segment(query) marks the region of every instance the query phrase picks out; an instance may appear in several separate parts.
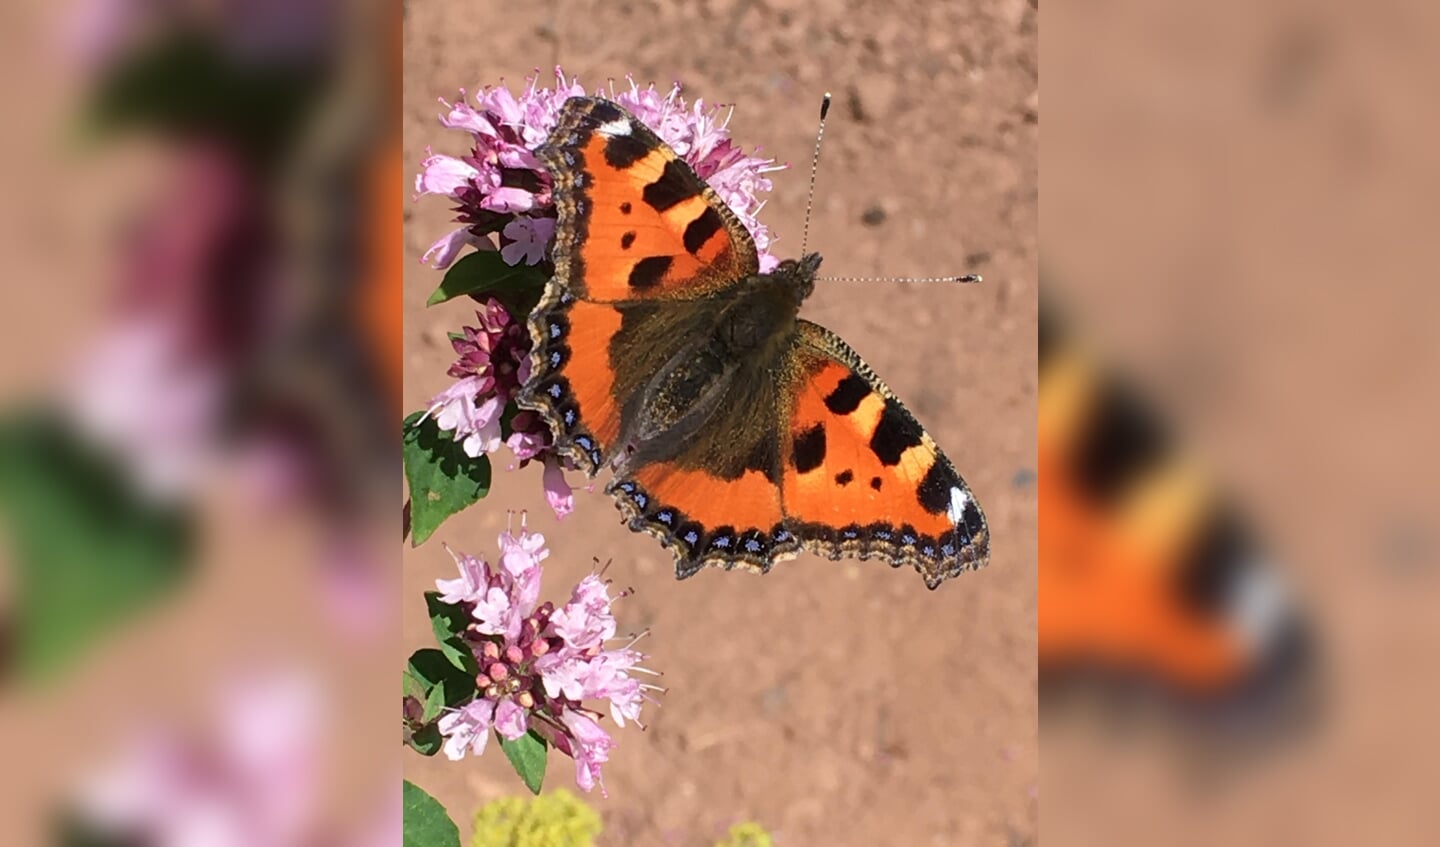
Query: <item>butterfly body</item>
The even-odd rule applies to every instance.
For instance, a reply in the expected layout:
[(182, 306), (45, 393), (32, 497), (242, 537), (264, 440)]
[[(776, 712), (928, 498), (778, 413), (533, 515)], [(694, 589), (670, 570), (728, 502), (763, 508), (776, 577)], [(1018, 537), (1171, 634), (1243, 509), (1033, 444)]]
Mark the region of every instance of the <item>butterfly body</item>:
[[(640, 462), (674, 460), (695, 468), (710, 462), (724, 476), (733, 476), (744, 467), (739, 454), (725, 451), (693, 454), (693, 439), (707, 428), (727, 432), (734, 444), (759, 444), (764, 440), (766, 419), (753, 413), (774, 403), (773, 388), (785, 381), (785, 369), (798, 339), (798, 307), (813, 286), (813, 271), (819, 256), (806, 263), (785, 262), (775, 273), (752, 276), (738, 285), (734, 295), (661, 307), (639, 305), (622, 308), (622, 326), (628, 320), (637, 338), (672, 338), (678, 347), (631, 396), (631, 402), (621, 413), (626, 424), (618, 441), (631, 449), (616, 459), (615, 469), (622, 474), (627, 467)], [(653, 349), (668, 353), (672, 346), (650, 343)]]
[(911, 415), (851, 348), (829, 331), (797, 315), (812, 290), (820, 256), (811, 254), (761, 274), (755, 243), (728, 207), (671, 149), (621, 107), (603, 99), (571, 98), (539, 155), (551, 171), (558, 215), (553, 277), (530, 319), (532, 369), (519, 403), (546, 416), (556, 437), (556, 449), (591, 476), (608, 464), (615, 473), (607, 488), (632, 529), (654, 535), (675, 554), (678, 577), (688, 577), (706, 565), (761, 571), (806, 549), (830, 557), (878, 557), (917, 569), (930, 587), (988, 561), (988, 527), (967, 485)]

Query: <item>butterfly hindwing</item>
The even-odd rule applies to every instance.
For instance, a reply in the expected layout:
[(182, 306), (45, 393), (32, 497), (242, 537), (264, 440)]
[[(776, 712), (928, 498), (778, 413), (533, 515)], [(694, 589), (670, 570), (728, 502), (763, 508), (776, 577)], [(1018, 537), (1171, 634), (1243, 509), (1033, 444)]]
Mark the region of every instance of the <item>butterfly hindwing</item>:
[(988, 529), (983, 515), (964, 480), (915, 419), (854, 351), (834, 334), (811, 322), (799, 320), (792, 369), (795, 373), (782, 450), (782, 497), (788, 526), (806, 549), (835, 559), (845, 555), (886, 558), (896, 566), (912, 564), (932, 589), (948, 577), (988, 564)]
[(779, 489), (765, 469), (743, 469), (734, 477), (705, 468), (688, 468), (680, 461), (648, 462), (611, 482), (606, 491), (614, 495), (631, 528), (651, 534), (672, 550), (676, 560), (677, 577), (686, 578), (708, 564), (730, 569), (737, 566), (764, 573), (776, 561), (794, 556), (799, 544), (785, 528)]

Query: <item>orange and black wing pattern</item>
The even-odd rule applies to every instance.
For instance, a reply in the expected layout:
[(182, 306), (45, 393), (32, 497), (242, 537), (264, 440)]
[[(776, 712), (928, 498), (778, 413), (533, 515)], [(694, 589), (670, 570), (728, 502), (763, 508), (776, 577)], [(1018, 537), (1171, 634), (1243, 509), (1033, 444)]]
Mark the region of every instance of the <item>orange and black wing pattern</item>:
[(1270, 566), (1244, 522), (1140, 398), (1059, 327), (1048, 312), (1041, 319), (1038, 468), (1041, 527), (1039, 550), (1039, 657), (1042, 685), (1115, 680), (1177, 694), (1191, 702), (1217, 702), (1273, 686), (1307, 664), (1308, 641), (1279, 574)]
[(785, 400), (784, 431), (781, 446), (781, 498), (788, 528), (805, 549), (835, 559), (845, 556), (886, 559), (895, 567), (913, 566), (932, 590), (948, 578), (988, 564), (989, 534), (984, 515), (965, 481), (919, 423), (854, 351), (833, 333), (811, 322), (799, 320), (789, 396)]
[[(625, 378), (646, 373), (644, 356), (660, 354), (625, 342), (625, 316), (647, 306), (669, 306), (677, 318), (701, 319), (701, 311), (683, 305), (715, 295), (759, 271), (756, 247), (747, 230), (720, 198), (662, 140), (618, 104), (599, 98), (575, 97), (563, 104), (556, 127), (538, 153), (551, 173), (558, 219), (552, 259), (556, 270), (528, 324), (532, 339), (531, 374), (519, 403), (543, 413), (556, 433), (556, 449), (592, 476), (610, 456), (620, 432), (623, 412), (619, 399), (635, 388)], [(692, 329), (688, 324), (666, 326), (670, 336)]]
[[(773, 453), (755, 456), (749, 467), (739, 467), (732, 473), (682, 460), (668, 460), (643, 464), (616, 477), (606, 488), (615, 498), (631, 529), (655, 536), (675, 557), (677, 578), (687, 578), (707, 566), (766, 573), (775, 562), (793, 558), (800, 549), (799, 539), (787, 529)], [(760, 442), (762, 451), (779, 444), (774, 435)]]
[(913, 566), (932, 590), (947, 578), (988, 564), (989, 536), (985, 518), (964, 480), (906, 409), (843, 340), (815, 324), (799, 320), (789, 349), (755, 392), (733, 404), (769, 410), (767, 427), (747, 433), (739, 427), (727, 431), (727, 439), (700, 439), (676, 456), (628, 468), (609, 485), (632, 529), (657, 536), (676, 556), (677, 573), (682, 579), (709, 565), (730, 569), (738, 567), (762, 573), (805, 550), (829, 557), (881, 558), (895, 567)]

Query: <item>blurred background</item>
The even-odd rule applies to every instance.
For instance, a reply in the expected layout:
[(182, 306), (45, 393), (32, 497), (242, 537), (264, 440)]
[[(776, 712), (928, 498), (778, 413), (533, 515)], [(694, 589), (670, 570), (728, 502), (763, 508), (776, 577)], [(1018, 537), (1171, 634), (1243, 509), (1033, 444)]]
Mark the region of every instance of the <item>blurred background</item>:
[[(1435, 833), (1433, 695), (1435, 565), (1434, 432), (1436, 295), (1430, 280), (1435, 216), (1434, 5), (1414, 3), (1153, 4), (1109, 0), (1047, 9), (1041, 53), (1046, 84), (1043, 203), (1044, 303), (1061, 331), (1041, 360), (1041, 481), (1042, 831), (1046, 844), (1225, 844), (1431, 843)], [(1161, 632), (1136, 620), (1087, 621), (1083, 598), (1112, 603), (1118, 586)], [(1100, 698), (1071, 696), (1082, 660), (1105, 665), (1112, 694)]]
[(395, 843), (400, 822), (393, 702), (395, 671), (386, 660), (398, 632), (392, 559), (395, 495), (398, 400), (398, 133), (393, 132), (399, 69), (398, 10), (334, 2), (165, 2), (84, 0), (7, 5), (5, 16), (3, 255), (7, 265), (0, 325), (0, 745), (6, 750), (0, 844), (89, 843), (247, 845)]
[[(1036, 10), (1026, 3), (548, 2), (498, 7), (434, 0), (408, 3), (405, 27), (404, 158), (408, 175), (418, 171), (427, 146), (452, 156), (467, 152), (468, 135), (440, 127), (444, 99), (502, 82), (518, 92), (538, 69), (541, 85), (553, 84), (556, 63), (592, 90), (627, 75), (665, 91), (678, 79), (687, 98), (735, 106), (729, 126), (735, 144), (792, 165), (777, 174), (761, 219), (778, 239), (770, 249), (782, 257), (798, 254), (820, 99), (832, 91), (808, 245), (825, 257), (824, 272), (839, 275), (984, 274), (981, 286), (821, 282), (801, 313), (842, 335), (889, 384), (952, 459), (986, 511), (993, 539), (991, 566), (927, 592), (917, 575), (878, 563), (800, 557), (763, 576), (709, 570), (677, 583), (671, 555), (651, 538), (627, 531), (608, 495), (577, 489), (575, 512), (558, 522), (542, 498), (539, 466), (507, 471), (502, 451), (489, 496), (404, 555), (404, 641), (409, 650), (434, 644), (422, 593), (456, 569), (442, 545), (492, 557), (509, 509), (527, 509), (530, 529), (547, 537), (546, 596), (564, 591), (599, 561), (614, 560), (605, 574), (636, 593), (615, 606), (621, 632), (652, 629), (642, 645), (669, 690), (643, 732), (620, 731), (604, 775), (610, 797), (588, 796), (606, 826), (599, 844), (713, 845), (733, 822), (756, 821), (781, 844), (1027, 844), (1036, 841), (1035, 579), (1036, 157)], [(405, 210), (405, 411), (420, 409), (451, 382), (448, 333), (476, 320), (466, 300), (424, 308), (442, 274), (417, 261), (428, 245), (455, 227), (449, 202), (428, 196)], [(478, 760), (427, 759), (406, 751), (405, 775), (445, 804), (468, 840), (476, 808), (524, 789), (494, 748)], [(546, 786), (571, 784), (570, 761), (554, 757)]]

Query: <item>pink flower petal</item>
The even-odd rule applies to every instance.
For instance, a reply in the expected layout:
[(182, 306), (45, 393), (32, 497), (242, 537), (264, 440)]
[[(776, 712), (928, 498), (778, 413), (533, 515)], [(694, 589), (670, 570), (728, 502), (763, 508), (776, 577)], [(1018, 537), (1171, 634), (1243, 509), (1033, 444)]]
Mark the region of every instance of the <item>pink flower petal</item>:
[(441, 98), (440, 102), (447, 107), (448, 112), (440, 116), (440, 123), (447, 128), (458, 129), (480, 136), (498, 139), (498, 132), (484, 114), (475, 110), (465, 102), (465, 93), (462, 89), (460, 99), (453, 105)]
[(478, 699), (459, 710), (445, 714), (438, 722), (438, 729), (446, 739), (443, 748), (448, 759), (460, 760), (468, 753), (481, 756), (486, 748), (494, 713), (495, 704), (490, 700)]
[(523, 189), (514, 187), (502, 187), (489, 192), (482, 200), (480, 204), (481, 208), (496, 212), (511, 213), (520, 213), (529, 211), (536, 206), (536, 196), (532, 193)]
[(607, 796), (601, 778), (601, 765), (608, 761), (608, 753), (615, 745), (608, 733), (589, 717), (575, 711), (566, 711), (561, 717), (562, 722), (570, 729), (570, 735), (573, 740), (573, 753), (576, 764), (576, 785), (589, 793), (599, 783), (603, 795)]
[(488, 588), (481, 596), (476, 598), (472, 616), (476, 622), (476, 629), (484, 634), (509, 636), (509, 632), (514, 604), (510, 595), (505, 589), (497, 585)]
[(562, 519), (573, 511), (574, 502), (573, 491), (566, 481), (558, 459), (552, 454), (546, 454), (544, 461), (544, 469), (542, 481), (547, 501), (558, 519)]
[(495, 712), (495, 727), (501, 736), (509, 740), (515, 740), (525, 735), (528, 731), (527, 711), (508, 697), (497, 704)]
[(449, 580), (436, 580), (436, 585), (442, 602), (453, 604), (476, 601), (482, 597), (489, 581), (489, 569), (484, 560), (466, 555), (457, 555), (452, 552), (461, 575), (459, 579)]
[(434, 194), (452, 196), (460, 189), (469, 186), (472, 180), (481, 175), (480, 171), (468, 163), (456, 158), (437, 154), (426, 158), (422, 163), (423, 171), (417, 175), (415, 184), (417, 195)]
[(421, 263), (429, 263), (434, 269), (441, 270), (448, 268), (454, 261), (464, 247), (477, 245), (481, 240), (472, 235), (468, 227), (462, 227), (452, 231), (436, 241), (426, 250), (421, 259)]

